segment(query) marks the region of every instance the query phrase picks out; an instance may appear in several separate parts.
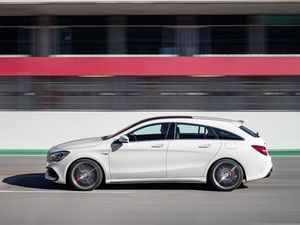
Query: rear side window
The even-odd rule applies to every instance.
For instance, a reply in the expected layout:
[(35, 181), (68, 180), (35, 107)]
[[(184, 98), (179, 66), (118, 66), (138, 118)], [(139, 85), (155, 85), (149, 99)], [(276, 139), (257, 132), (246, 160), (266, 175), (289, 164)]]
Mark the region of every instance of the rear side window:
[(244, 140), (243, 138), (237, 135), (227, 131), (221, 129), (215, 128), (214, 129), (214, 130), (216, 133), (219, 139), (226, 140)]
[(239, 128), (245, 132), (253, 137), (259, 137), (258, 133), (256, 133), (248, 128), (242, 125), (239, 127)]
[(218, 139), (218, 138), (212, 128), (201, 125), (191, 124), (183, 124), (179, 123), (176, 127), (176, 131), (175, 138), (178, 139)]

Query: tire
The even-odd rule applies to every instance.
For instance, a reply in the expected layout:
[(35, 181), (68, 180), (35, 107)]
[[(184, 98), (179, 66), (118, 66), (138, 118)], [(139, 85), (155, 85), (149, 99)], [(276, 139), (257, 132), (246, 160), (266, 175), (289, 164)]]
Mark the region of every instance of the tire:
[(71, 166), (69, 170), (68, 177), (69, 184), (71, 185), (73, 189), (81, 191), (89, 191), (99, 187), (102, 182), (104, 178), (104, 176), (103, 172), (101, 168), (95, 161), (88, 159), (82, 159), (75, 161)]
[(240, 187), (241, 184), (244, 176), (242, 167), (236, 161), (229, 159), (223, 159), (214, 163), (210, 170), (209, 169), (208, 179), (211, 185), (216, 189), (220, 191), (231, 191), (239, 187)]

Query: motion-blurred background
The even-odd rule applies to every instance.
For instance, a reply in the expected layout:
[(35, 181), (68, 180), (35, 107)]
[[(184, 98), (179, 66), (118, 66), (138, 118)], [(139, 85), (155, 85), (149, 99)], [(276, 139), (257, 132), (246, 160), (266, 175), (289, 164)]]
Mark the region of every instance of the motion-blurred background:
[[(129, 0), (115, 1), (86, 1), (16, 0), (10, 1), (0, 0), (0, 74), (0, 109), (19, 110), (136, 110), (286, 110), (300, 110), (300, 81), (298, 76), (294, 76), (300, 69), (292, 68), (290, 64), (299, 67), (300, 39), (300, 1), (265, 1), (259, 0), (211, 1), (133, 1)], [(114, 58), (102, 67), (97, 65), (108, 58)], [(85, 61), (77, 61), (79, 56), (84, 57)], [(279, 61), (281, 71), (276, 70)], [(180, 71), (175, 67), (181, 64)]]
[[(149, 1), (122, 0), (118, 1), (110, 0), (0, 0), (0, 110), (12, 112), (51, 111), (153, 111), (209, 111), (214, 112), (235, 111), (268, 112), (273, 111), (300, 112), (300, 1), (271, 0), (189, 0), (157, 0)], [(279, 117), (274, 117), (268, 125), (276, 123)], [(251, 115), (253, 122), (260, 114)], [(285, 114), (279, 118), (287, 118), (290, 114)], [(293, 114), (292, 118), (299, 118), (299, 114)], [(286, 148), (297, 148), (296, 144)], [(1, 117), (6, 120), (8, 113)], [(289, 126), (298, 121), (292, 120)], [(263, 118), (270, 118), (269, 113)], [(15, 117), (8, 118), (15, 122)], [(295, 129), (290, 132), (295, 134)]]

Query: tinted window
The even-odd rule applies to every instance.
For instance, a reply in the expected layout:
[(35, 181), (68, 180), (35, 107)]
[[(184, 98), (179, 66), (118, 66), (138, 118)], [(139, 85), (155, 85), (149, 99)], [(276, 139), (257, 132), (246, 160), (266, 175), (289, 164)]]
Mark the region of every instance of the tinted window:
[(243, 54), (247, 53), (247, 29), (249, 28), (242, 26), (237, 26), (229, 27), (227, 26), (223, 27), (219, 26), (215, 26), (211, 28), (211, 34), (212, 54)]
[(30, 29), (18, 27), (0, 27), (0, 54), (30, 54), (30, 48), (32, 44), (30, 40), (30, 36), (31, 32)]
[(176, 131), (176, 139), (217, 139), (217, 137), (212, 128), (203, 126), (202, 125), (188, 124), (177, 124)]
[(254, 137), (260, 137), (257, 135), (259, 134), (254, 132), (248, 128), (244, 126), (242, 126), (238, 127), (248, 134)]
[(269, 26), (267, 27), (267, 31), (268, 39), (267, 37), (268, 54), (299, 54), (300, 52), (300, 30), (298, 26)]
[(158, 124), (154, 124), (143, 127), (131, 132), (126, 136), (128, 136), (130, 141), (140, 141), (159, 140), (163, 140), (167, 138), (167, 135), (170, 127), (170, 123), (162, 123)]
[(160, 54), (161, 45), (162, 39), (162, 28), (160, 27), (129, 27), (127, 31), (128, 49), (128, 53), (131, 54)]
[(214, 130), (218, 136), (219, 139), (228, 140), (244, 140), (244, 139), (237, 135), (227, 131), (215, 128), (214, 129)]
[(79, 26), (77, 27), (72, 27), (64, 28), (60, 29), (60, 39), (58, 49), (58, 54), (103, 54), (107, 53), (107, 27), (89, 27)]

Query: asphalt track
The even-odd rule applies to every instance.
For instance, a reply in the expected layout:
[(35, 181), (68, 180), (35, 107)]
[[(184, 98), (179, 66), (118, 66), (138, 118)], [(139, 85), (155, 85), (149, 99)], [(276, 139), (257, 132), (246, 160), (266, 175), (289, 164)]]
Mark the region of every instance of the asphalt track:
[(0, 174), (1, 178), (0, 189), (0, 225), (61, 225), (74, 224), (86, 225), (90, 224), (105, 225), (123, 224), (128, 225), (158, 225), (162, 224), (175, 225), (197, 225), (201, 224), (234, 225), (267, 225), (300, 224), (300, 157), (273, 157), (274, 169), (272, 176), (268, 179), (248, 183), (243, 187), (234, 191), (225, 193), (212, 190), (205, 185), (193, 184), (177, 184), (107, 185), (102, 189), (89, 192), (76, 192), (68, 189), (64, 186), (50, 183), (44, 180), (43, 176), (45, 156), (0, 156)]

